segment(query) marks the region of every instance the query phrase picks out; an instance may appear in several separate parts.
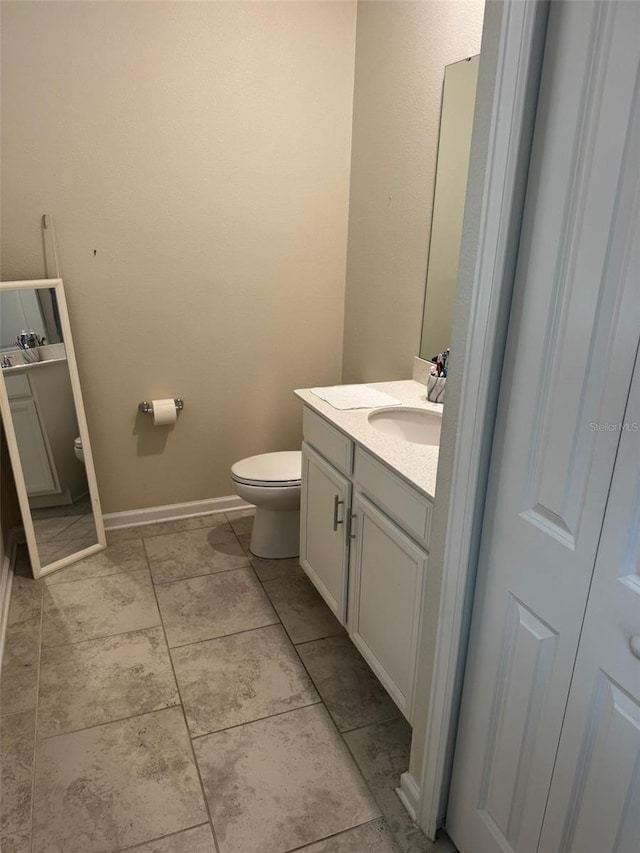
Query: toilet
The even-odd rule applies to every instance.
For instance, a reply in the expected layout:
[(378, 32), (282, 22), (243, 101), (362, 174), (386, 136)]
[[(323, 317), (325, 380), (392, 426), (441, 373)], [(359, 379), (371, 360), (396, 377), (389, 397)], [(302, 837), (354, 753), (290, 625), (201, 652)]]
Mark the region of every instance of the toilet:
[(84, 465), (85, 460), (84, 459), (84, 454), (81, 437), (79, 436), (74, 439), (74, 454), (79, 461)]
[(257, 507), (249, 547), (251, 552), (258, 557), (277, 559), (294, 557), (299, 554), (299, 536), (301, 481), (301, 450), (268, 453), (245, 458), (231, 466), (231, 475), (236, 494)]

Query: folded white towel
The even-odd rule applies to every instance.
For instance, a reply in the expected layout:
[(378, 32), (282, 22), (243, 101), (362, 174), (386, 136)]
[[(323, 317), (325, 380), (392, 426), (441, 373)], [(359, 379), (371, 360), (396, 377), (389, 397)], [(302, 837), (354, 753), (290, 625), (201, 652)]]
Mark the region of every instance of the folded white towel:
[(401, 401), (384, 392), (366, 385), (343, 385), (309, 389), (312, 393), (329, 403), (333, 408), (342, 410), (401, 405)]

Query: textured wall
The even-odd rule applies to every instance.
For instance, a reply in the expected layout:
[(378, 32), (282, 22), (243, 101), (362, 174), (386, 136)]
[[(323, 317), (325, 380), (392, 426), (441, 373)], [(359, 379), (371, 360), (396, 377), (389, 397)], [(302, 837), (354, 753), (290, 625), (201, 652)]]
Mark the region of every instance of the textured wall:
[(405, 2), (360, 0), (358, 7), (345, 327), (343, 381), (380, 381), (411, 376), (412, 360), (419, 350), (434, 184), (444, 66), (480, 52), (484, 0), (420, 0)]
[[(43, 277), (40, 214), (54, 216), (103, 508), (109, 512), (231, 494), (228, 468), (234, 460), (254, 453), (300, 446), (302, 409), (291, 393), (295, 387), (337, 383), (341, 370), (356, 12), (353, 2), (258, 3), (7, 2), (2, 4), (2, 277), (8, 279)], [(176, 395), (185, 398), (185, 409), (173, 432), (154, 430), (135, 412), (139, 400)]]

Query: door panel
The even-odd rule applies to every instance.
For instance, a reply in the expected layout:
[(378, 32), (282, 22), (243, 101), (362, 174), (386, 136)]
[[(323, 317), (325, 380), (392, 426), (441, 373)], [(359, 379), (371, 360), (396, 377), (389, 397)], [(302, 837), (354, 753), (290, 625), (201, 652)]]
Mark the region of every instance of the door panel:
[(46, 445), (40, 420), (34, 400), (30, 399), (15, 399), (10, 401), (11, 414), (13, 418), (16, 437), (28, 496), (54, 493), (58, 487), (53, 471), (49, 452)]
[(631, 637), (640, 636), (640, 367), (636, 366), (627, 412), (622, 422), (623, 428), (585, 619), (542, 835), (541, 850), (571, 853), (636, 853), (640, 846), (640, 661), (634, 654), (630, 645)]
[(619, 438), (617, 432), (594, 429), (594, 425), (623, 419), (640, 329), (640, 303), (632, 250), (637, 218), (638, 167), (633, 134), (638, 76), (640, 11), (638, 4), (555, 2), (551, 6), (520, 249), (492, 459), (466, 673), (446, 827), (462, 853), (533, 852), (537, 849)]
[(543, 698), (548, 687), (557, 648), (557, 633), (537, 618), (533, 613), (514, 597), (510, 596), (507, 608), (507, 619), (496, 679), (496, 690), (494, 698), (479, 805), (486, 823), (506, 838), (512, 838), (520, 825), (528, 779), (526, 771), (531, 765), (531, 752), (535, 745), (543, 704)]
[(412, 721), (413, 702), (419, 619), (423, 587), (427, 564), (427, 554), (413, 542), (363, 495), (356, 492), (353, 508), (355, 519), (355, 544), (351, 566), (352, 574), (349, 613), (349, 633), (354, 642), (408, 720)]
[(346, 528), (351, 498), (351, 483), (308, 445), (303, 442), (302, 451), (301, 527), (300, 564), (327, 604), (342, 624), (346, 623), (348, 566)]

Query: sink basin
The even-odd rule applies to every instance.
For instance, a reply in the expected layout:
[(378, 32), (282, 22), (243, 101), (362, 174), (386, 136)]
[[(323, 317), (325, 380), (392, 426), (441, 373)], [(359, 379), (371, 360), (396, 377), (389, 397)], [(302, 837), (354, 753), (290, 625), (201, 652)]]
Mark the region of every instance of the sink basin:
[(372, 411), (368, 416), (368, 420), (374, 428), (387, 435), (413, 443), (434, 446), (439, 445), (442, 418), (439, 413), (411, 407), (387, 407)]

